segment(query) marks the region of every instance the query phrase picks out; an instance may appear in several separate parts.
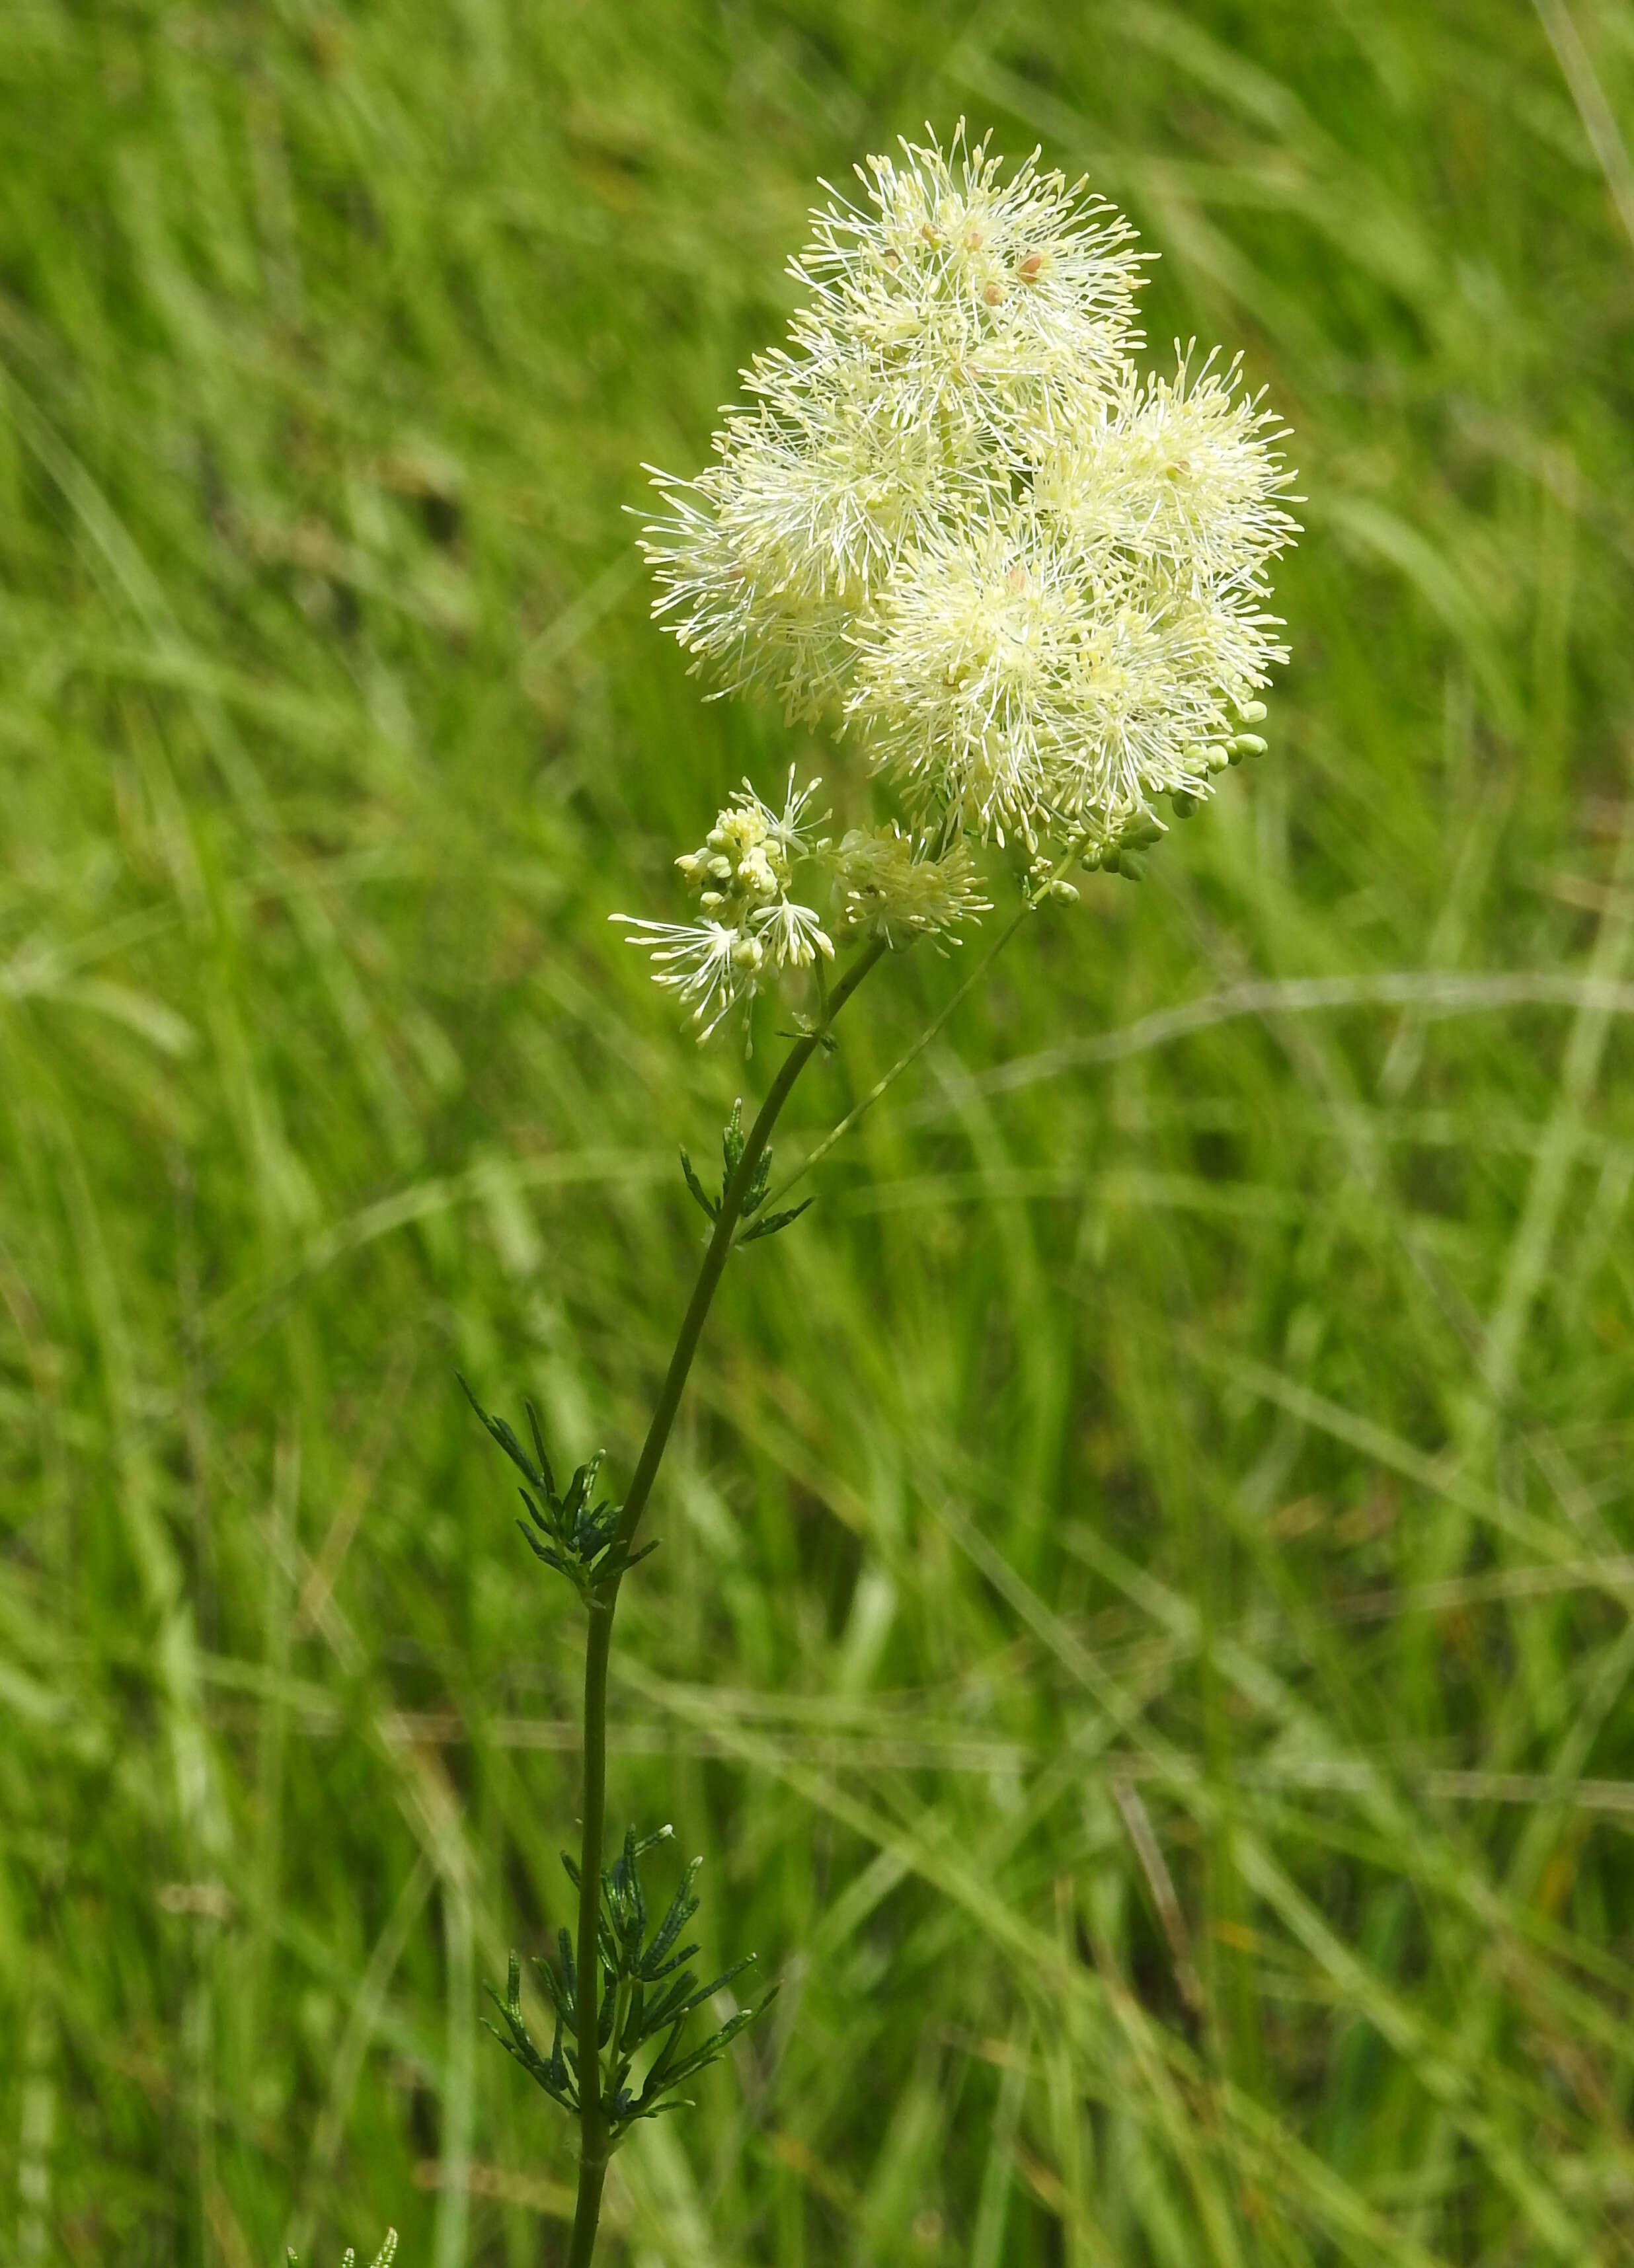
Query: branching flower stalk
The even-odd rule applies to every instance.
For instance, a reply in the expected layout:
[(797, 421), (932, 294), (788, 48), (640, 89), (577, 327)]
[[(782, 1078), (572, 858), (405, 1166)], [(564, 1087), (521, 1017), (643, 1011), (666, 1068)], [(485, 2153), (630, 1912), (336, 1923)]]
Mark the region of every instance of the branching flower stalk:
[[(555, 2020), (548, 2056), (528, 2032), (515, 1956), (499, 2006), (503, 2045), (578, 2123), (580, 2168), (569, 2268), (589, 2268), (610, 2155), (638, 2122), (677, 2106), (677, 2087), (718, 2057), (758, 2010), (740, 2009), (699, 2045), (685, 2044), (686, 2021), (739, 1971), (699, 1988), (677, 1941), (696, 1908), (691, 1868), (650, 1938), (640, 1861), (669, 1834), (626, 1835), (619, 1859), (605, 1867), (607, 1672), (620, 1584), (648, 1549), (634, 1548), (713, 1300), (732, 1253), (787, 1229), (809, 1206), (779, 1201), (930, 1042), (1031, 913), (1077, 898), (1073, 866), (1136, 879), (1172, 814), (1189, 817), (1231, 765), (1263, 752), (1261, 692), (1285, 654), (1269, 605), (1268, 565), (1298, 534), (1274, 416), (1231, 364), (1179, 348), (1170, 376), (1140, 372), (1134, 300), (1143, 258), (1124, 219), (1031, 158), (1009, 176), (959, 125), (945, 151), (932, 140), (858, 168), (865, 205), (832, 196), (791, 271), (810, 294), (782, 347), (743, 372), (750, 404), (727, 410), (712, 465), (691, 480), (654, 471), (662, 508), (643, 534), (660, 591), (653, 611), (726, 691), (770, 688), (793, 719), (829, 723), (849, 764), (837, 784), (855, 822), (836, 836), (793, 769), (775, 801), (745, 780), (699, 846), (676, 861), (696, 906), (684, 923), (618, 916), (704, 1041), (772, 989), (793, 991), (798, 1031), (747, 1132), (734, 1111), (714, 1195), (682, 1151), (684, 1182), (710, 1220), (709, 1240), (624, 1502), (593, 1502), (599, 1457), (559, 1491), (530, 1405), (531, 1449), (500, 1419), (478, 1413), (522, 1476), (529, 1547), (573, 1585), (586, 1612), (581, 1847), (566, 1864), (576, 1892), (577, 1933), (560, 1932), (559, 1968), (539, 1964)], [(770, 1187), (771, 1135), (794, 1086), (867, 976), (923, 938), (946, 949), (986, 913), (997, 855), (1009, 861), (1015, 909), (937, 1016), (786, 1182)]]

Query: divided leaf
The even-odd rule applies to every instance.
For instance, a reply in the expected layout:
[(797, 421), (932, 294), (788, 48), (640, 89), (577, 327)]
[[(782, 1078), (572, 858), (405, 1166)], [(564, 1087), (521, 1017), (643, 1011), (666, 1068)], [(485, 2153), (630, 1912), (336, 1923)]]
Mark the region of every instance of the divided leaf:
[[(684, 1147), (679, 1152), (684, 1178), (691, 1195), (712, 1223), (718, 1223), (730, 1184), (741, 1164), (747, 1143), (742, 1123), (743, 1103), (738, 1098), (722, 1137), (723, 1171), (719, 1195), (712, 1196), (704, 1187)], [(769, 1145), (763, 1148), (750, 1176), (740, 1209), (740, 1219), (750, 1222), (758, 1213), (768, 1195), (773, 1152)], [(775, 1234), (795, 1221), (813, 1201), (810, 1197), (798, 1205), (757, 1222), (736, 1239), (741, 1246)]]
[(814, 1201), (810, 1197), (793, 1208), (768, 1216), (746, 1231), (739, 1240), (740, 1243), (746, 1244), (776, 1234), (797, 1219)]
[(690, 1191), (712, 1222), (718, 1219), (719, 1203), (709, 1197), (704, 1189), (692, 1165), (687, 1150), (683, 1145), (679, 1152), (684, 1176)]
[[(683, 2037), (688, 2019), (754, 1962), (745, 1955), (704, 1986), (684, 1964), (699, 1950), (696, 1945), (676, 1946), (699, 1903), (691, 1890), (702, 1860), (691, 1860), (657, 1927), (647, 1935), (648, 1907), (639, 1869), (641, 1858), (674, 1832), (667, 1826), (644, 1837), (629, 1829), (617, 1859), (603, 1870), (596, 1948), (600, 1984), (597, 2010), (598, 2079), (613, 2146), (636, 2121), (683, 2105), (674, 2088), (718, 2058), (775, 1994), (769, 1992), (757, 2007), (739, 2011), (703, 2041), (687, 2049)], [(529, 2034), (520, 2005), (520, 1961), (511, 1955), (505, 1995), (488, 1988), (506, 2027), (486, 2026), (543, 2090), (575, 2117), (580, 2102), (577, 2048), (578, 1976), (571, 1933), (559, 1933), (560, 1973), (543, 1960), (537, 1962), (556, 2020), (551, 2053), (543, 2056)], [(636, 2057), (655, 2041), (662, 2041), (638, 2088), (630, 2084)], [(578, 1865), (565, 1852), (563, 1864), (575, 1888), (580, 1880)]]
[(530, 1550), (542, 1563), (567, 1577), (587, 1605), (595, 1591), (618, 1580), (656, 1546), (656, 1539), (632, 1555), (618, 1542), (618, 1528), (622, 1507), (605, 1499), (591, 1501), (603, 1453), (598, 1452), (574, 1470), (565, 1493), (558, 1493), (536, 1410), (531, 1402), (525, 1404), (535, 1454), (531, 1458), (507, 1422), (484, 1410), (462, 1375), (461, 1385), (488, 1433), (523, 1476), (526, 1484), (518, 1490), (529, 1518), (516, 1524)]

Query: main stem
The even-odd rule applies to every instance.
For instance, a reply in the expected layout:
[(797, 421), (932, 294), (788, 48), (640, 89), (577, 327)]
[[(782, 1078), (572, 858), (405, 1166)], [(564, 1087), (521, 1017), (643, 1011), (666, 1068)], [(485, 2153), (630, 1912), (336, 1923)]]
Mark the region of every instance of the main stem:
[(618, 1523), (612, 1549), (615, 1571), (590, 1597), (584, 1690), (583, 1800), (578, 1936), (578, 2058), (580, 2146), (577, 2201), (567, 2268), (589, 2268), (595, 2241), (609, 2154), (609, 2121), (602, 2099), (598, 2041), (600, 1892), (606, 1803), (606, 1712), (609, 1660), (620, 1573), (654, 1483), (708, 1312), (729, 1254), (754, 1173), (783, 1107), (803, 1069), (853, 993), (888, 949), (877, 940), (861, 953), (829, 996), (822, 1022), (795, 1042), (778, 1073), (747, 1136), (742, 1156), (728, 1183)]

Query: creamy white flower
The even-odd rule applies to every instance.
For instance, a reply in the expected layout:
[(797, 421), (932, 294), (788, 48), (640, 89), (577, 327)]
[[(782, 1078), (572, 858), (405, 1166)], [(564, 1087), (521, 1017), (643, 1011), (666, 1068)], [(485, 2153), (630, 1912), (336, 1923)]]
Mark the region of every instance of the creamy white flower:
[(808, 857), (822, 847), (813, 830), (825, 822), (827, 813), (813, 817), (809, 809), (821, 786), (821, 778), (814, 778), (803, 787), (796, 786), (796, 769), (791, 764), (780, 814), (762, 801), (746, 777), (739, 803), (746, 797), (752, 801), (763, 819), (768, 840), (776, 843), (788, 861)]
[(811, 965), (819, 953), (826, 959), (833, 959), (834, 945), (823, 931), (817, 912), (785, 898), (751, 918), (752, 932), (774, 968), (802, 968)]
[(704, 845), (675, 862), (698, 892), (701, 919), (689, 925), (659, 923), (620, 914), (610, 917), (631, 930), (630, 940), (651, 950), (657, 982), (686, 999), (706, 1039), (736, 1003), (751, 1000), (769, 976), (810, 968), (819, 954), (832, 960), (834, 949), (816, 911), (792, 900), (788, 889), (793, 866), (824, 850), (810, 809), (820, 781), (798, 787), (792, 766), (781, 810), (764, 801), (747, 780), (718, 817)]
[[(1085, 387), (1113, 375), (1137, 336), (1133, 309), (1141, 256), (1133, 250), (1134, 230), (1106, 203), (1084, 198), (1085, 180), (1069, 187), (1060, 172), (1039, 173), (1036, 150), (1005, 182), (986, 140), (967, 152), (962, 120), (945, 154), (936, 144), (902, 144), (905, 163), (877, 155), (855, 170), (874, 210), (863, 211), (838, 198), (814, 217), (814, 241), (789, 269), (795, 280), (815, 282), (817, 301), (791, 328), (807, 364), (821, 370), (865, 348), (876, 356), (922, 411), (953, 405), (955, 424), (980, 422), (980, 414), (1046, 421), (1053, 409), (1076, 402)], [(774, 401), (787, 388), (787, 367), (769, 358), (754, 374)]]
[(703, 848), (678, 858), (675, 862), (685, 878), (699, 889), (701, 907), (710, 914), (726, 913), (735, 920), (750, 910), (767, 905), (785, 893), (792, 863), (811, 853), (813, 821), (806, 814), (820, 781), (797, 790), (792, 767), (781, 813), (763, 801), (747, 780), (719, 817)]
[(718, 461), (691, 482), (654, 471), (669, 512), (646, 528), (645, 547), (662, 587), (656, 610), (699, 659), (720, 666), (732, 689), (767, 678), (794, 714), (817, 716), (844, 690), (848, 671), (845, 632), (909, 549), (962, 509), (977, 509), (1005, 468), (1025, 468), (1122, 368), (1133, 330), (1133, 296), (1139, 264), (1128, 224), (1029, 158), (1007, 183), (985, 144), (967, 152), (961, 123), (950, 151), (904, 144), (905, 164), (875, 157), (861, 178), (875, 210), (864, 212), (838, 201), (815, 217), (815, 239), (791, 269), (817, 297), (791, 324), (791, 349), (758, 357), (744, 376), (758, 406), (729, 411), (714, 444)]
[(1250, 585), (1176, 587), (1111, 550), (1088, 555), (1068, 529), (1019, 509), (1004, 520), (950, 532), (906, 561), (878, 611), (855, 631), (859, 675), (847, 707), (880, 765), (926, 813), (950, 806), (979, 836), (1017, 831), (1027, 843), (1063, 831), (1114, 837), (1130, 815), (1160, 792), (1207, 792), (1208, 770), (1187, 752), (1231, 732), (1225, 702), (1264, 682), (1269, 661), (1279, 657)]
[[(373, 2264), (373, 2268), (391, 2268), (396, 2254), (398, 2240), (396, 2229), (389, 2228)], [(349, 2247), (343, 2257), (342, 2268), (354, 2268), (356, 2257), (355, 2249)], [(293, 2250), (286, 2255), (291, 2268), (299, 2268)]]
[(827, 585), (816, 547), (797, 534), (809, 516), (802, 490), (813, 485), (813, 468), (791, 461), (785, 486), (739, 478), (743, 465), (711, 468), (690, 483), (654, 470), (652, 476), (671, 508), (669, 518), (648, 525), (642, 546), (662, 587), (654, 612), (696, 658), (694, 668), (711, 663), (723, 676), (722, 692), (742, 690), (765, 679), (781, 696), (790, 717), (817, 718), (839, 697), (847, 681), (849, 658), (844, 635), (854, 608), (847, 595)]
[(913, 842), (894, 822), (869, 830), (854, 830), (846, 836), (832, 856), (840, 908), (839, 923), (847, 933), (876, 937), (896, 947), (921, 935), (944, 933), (992, 909), (983, 896), (965, 843), (957, 838), (937, 857), (927, 843)]
[(759, 939), (746, 932), (706, 917), (693, 924), (668, 924), (616, 914), (610, 918), (629, 926), (631, 943), (649, 948), (655, 968), (655, 983), (676, 992), (691, 1006), (693, 1020), (700, 1025), (699, 1042), (707, 1039), (738, 1000), (753, 996), (766, 958)]
[(1040, 460), (1031, 487), (1035, 509), (1061, 520), (1090, 551), (1113, 546), (1187, 579), (1197, 573), (1212, 579), (1257, 574), (1299, 531), (1283, 502), (1290, 483), (1270, 445), (1289, 437), (1274, 413), (1241, 390), (1240, 358), (1221, 372), (1212, 352), (1195, 374), (1188, 367), (1194, 343), (1183, 351), (1176, 342), (1177, 370), (1172, 379), (1125, 369), (1116, 389)]
[[(654, 611), (731, 689), (764, 682), (795, 716), (839, 716), (926, 836), (1082, 841), (1106, 865), (1141, 840), (1159, 795), (1201, 799), (1232, 757), (1261, 744), (1240, 731), (1286, 652), (1269, 604), (1269, 564), (1298, 534), (1275, 415), (1243, 385), (1240, 364), (1179, 350), (1172, 376), (1142, 375), (1134, 309), (1142, 260), (1127, 222), (1031, 157), (1005, 180), (985, 141), (969, 151), (961, 123), (945, 152), (933, 142), (868, 161), (860, 205), (832, 197), (791, 272), (812, 293), (780, 347), (744, 372), (750, 405), (727, 410), (712, 464), (692, 482), (654, 472), (666, 509), (644, 533), (660, 589)], [(762, 912), (787, 903), (787, 868), (740, 797), (721, 839), (682, 862), (709, 914), (748, 934)]]

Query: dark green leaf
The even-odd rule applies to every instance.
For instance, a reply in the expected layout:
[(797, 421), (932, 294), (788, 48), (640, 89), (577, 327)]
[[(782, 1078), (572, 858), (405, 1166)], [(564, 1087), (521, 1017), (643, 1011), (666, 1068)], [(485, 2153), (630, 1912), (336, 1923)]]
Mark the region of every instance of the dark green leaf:
[(797, 1206), (767, 1217), (743, 1233), (737, 1241), (742, 1244), (746, 1244), (777, 1233), (797, 1219), (815, 1200), (809, 1197)]
[(711, 1199), (704, 1189), (694, 1169), (686, 1148), (680, 1149), (680, 1160), (687, 1188), (712, 1221), (717, 1218), (719, 1210), (718, 1202)]

